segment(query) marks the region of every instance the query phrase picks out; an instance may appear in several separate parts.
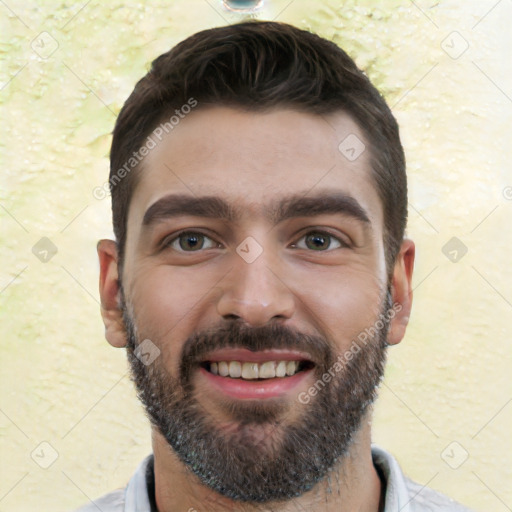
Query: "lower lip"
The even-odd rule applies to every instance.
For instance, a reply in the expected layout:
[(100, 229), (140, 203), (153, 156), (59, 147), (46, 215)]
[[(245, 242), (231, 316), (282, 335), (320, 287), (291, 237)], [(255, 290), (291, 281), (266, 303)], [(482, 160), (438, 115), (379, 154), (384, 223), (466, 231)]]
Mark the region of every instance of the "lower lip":
[(312, 370), (301, 371), (295, 375), (287, 377), (262, 380), (246, 380), (239, 378), (237, 379), (215, 375), (201, 367), (199, 370), (201, 376), (207, 380), (208, 385), (224, 394), (237, 399), (258, 399), (273, 398), (285, 395), (291, 392), (296, 388), (308, 377)]

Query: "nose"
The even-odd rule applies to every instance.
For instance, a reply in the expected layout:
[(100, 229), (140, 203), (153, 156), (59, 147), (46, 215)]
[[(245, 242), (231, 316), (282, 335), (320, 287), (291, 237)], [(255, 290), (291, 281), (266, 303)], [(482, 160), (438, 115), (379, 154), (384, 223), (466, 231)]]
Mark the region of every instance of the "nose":
[(265, 256), (266, 250), (254, 261), (249, 263), (236, 254), (234, 258), (234, 265), (232, 269), (221, 282), (222, 293), (217, 303), (217, 311), (224, 319), (241, 320), (254, 327), (261, 326), (271, 321), (290, 319), (295, 311), (295, 301), (293, 291), (285, 284), (281, 265), (277, 265)]

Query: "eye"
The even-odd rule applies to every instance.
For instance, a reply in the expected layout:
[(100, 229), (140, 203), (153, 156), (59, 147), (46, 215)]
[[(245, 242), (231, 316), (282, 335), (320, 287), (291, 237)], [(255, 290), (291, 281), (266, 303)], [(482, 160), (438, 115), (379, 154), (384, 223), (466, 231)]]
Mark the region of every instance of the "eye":
[[(299, 239), (299, 242), (304, 239), (306, 244), (302, 245), (298, 244), (293, 244), (292, 247), (297, 247), (301, 249), (310, 249), (319, 252), (324, 252), (328, 249), (334, 249), (348, 246), (348, 244), (340, 240), (340, 239), (329, 233), (324, 231), (311, 231)], [(333, 241), (337, 245), (333, 247), (332, 246)]]
[[(179, 252), (197, 252), (202, 249), (206, 249), (218, 247), (218, 243), (214, 241), (209, 237), (199, 232), (188, 231), (180, 233), (172, 239), (169, 239), (162, 244), (163, 248), (171, 247), (173, 249)], [(207, 241), (210, 241), (209, 246)]]

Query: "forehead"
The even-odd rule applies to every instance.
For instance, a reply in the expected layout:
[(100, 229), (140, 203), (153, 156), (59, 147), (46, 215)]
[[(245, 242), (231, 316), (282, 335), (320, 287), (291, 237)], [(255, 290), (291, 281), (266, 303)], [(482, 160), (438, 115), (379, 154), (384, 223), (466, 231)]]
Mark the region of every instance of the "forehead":
[(286, 109), (277, 109), (265, 112), (249, 112), (227, 107), (199, 108), (186, 116), (159, 138), (153, 137), (157, 144), (145, 157), (139, 170), (139, 180), (131, 198), (129, 222), (140, 224), (146, 211), (160, 199), (171, 194), (187, 194), (191, 196), (218, 196), (237, 207), (236, 212), (247, 217), (264, 216), (270, 204), (275, 204), (282, 197), (298, 194), (314, 196), (317, 191), (334, 190), (353, 197), (368, 212), (371, 222), (380, 225), (382, 221), (382, 207), (371, 176), (370, 151), (363, 132), (350, 116), (342, 112), (323, 116)]

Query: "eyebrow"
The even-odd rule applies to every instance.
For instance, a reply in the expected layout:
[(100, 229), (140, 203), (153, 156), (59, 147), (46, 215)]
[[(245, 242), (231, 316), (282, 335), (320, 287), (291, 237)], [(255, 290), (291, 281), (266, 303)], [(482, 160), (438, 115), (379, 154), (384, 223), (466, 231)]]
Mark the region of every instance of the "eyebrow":
[[(266, 205), (262, 209), (267, 220), (275, 225), (287, 219), (304, 216), (308, 217), (326, 214), (339, 214), (351, 217), (366, 224), (370, 224), (369, 216), (365, 210), (354, 197), (341, 192), (328, 192), (310, 196), (296, 194), (285, 197)], [(218, 219), (234, 223), (241, 215), (244, 209), (230, 204), (220, 197), (214, 196), (205, 196), (199, 197), (187, 195), (173, 194), (159, 199), (146, 210), (142, 223), (144, 227), (169, 218), (188, 215)]]

